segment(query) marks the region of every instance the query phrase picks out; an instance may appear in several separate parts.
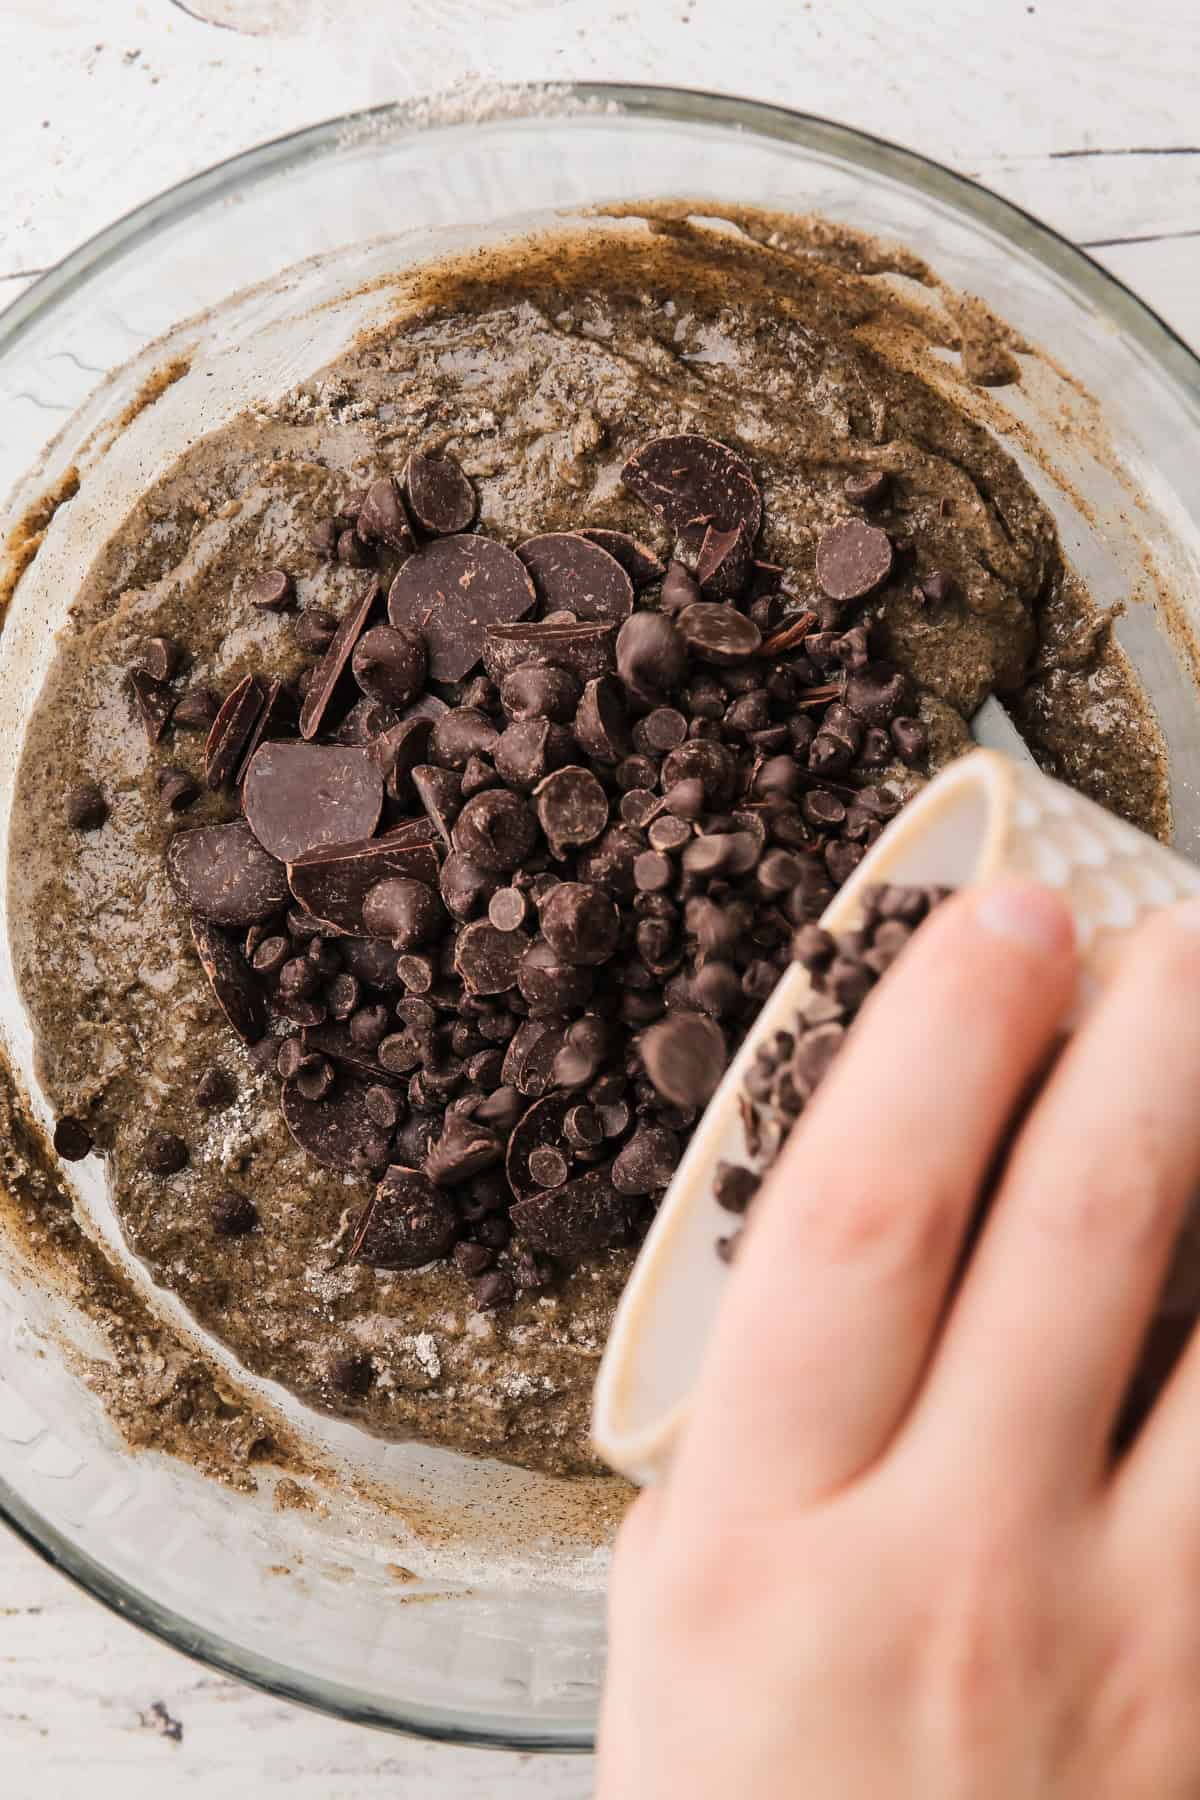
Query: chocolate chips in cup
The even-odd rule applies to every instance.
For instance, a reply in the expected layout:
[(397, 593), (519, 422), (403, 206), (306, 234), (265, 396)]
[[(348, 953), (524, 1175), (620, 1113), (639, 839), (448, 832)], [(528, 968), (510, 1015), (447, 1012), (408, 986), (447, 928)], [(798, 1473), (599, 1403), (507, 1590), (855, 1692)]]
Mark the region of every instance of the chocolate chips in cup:
[[(675, 541), (662, 559), (631, 535), (591, 520), (499, 541), (466, 475), (447, 452), (418, 452), (312, 529), (343, 582), (341, 616), (307, 607), (286, 642), (310, 658), (302, 674), (270, 666), (295, 583), (278, 569), (245, 572), (262, 639), (223, 694), (212, 670), (191, 666), (178, 723), (207, 729), (205, 822), (174, 832), (166, 868), (231, 1040), (278, 1088), (284, 1122), (303, 1153), (360, 1189), (349, 1255), (384, 1271), (444, 1260), (458, 1272), (471, 1305), (495, 1311), (609, 1247), (637, 1244), (739, 1040), (794, 952), (811, 958), (823, 1015), (761, 1071), (756, 1099), (789, 1120), (887, 956), (919, 919), (913, 910), (880, 910), (856, 950), (828, 944), (811, 924), (901, 803), (881, 775), (921, 763), (927, 744), (916, 697), (856, 609), (890, 579), (896, 549), (874, 516), (875, 490), (852, 486), (814, 555), (819, 597), (789, 603), (787, 573), (759, 554), (763, 501), (745, 455), (719, 440), (682, 432), (633, 448), (622, 480)], [(732, 1211), (749, 1204), (754, 1171), (720, 1178)], [(141, 676), (166, 690), (181, 660), (161, 656)], [(164, 742), (160, 788), (189, 775)], [(100, 816), (72, 795), (66, 805), (78, 830)], [(756, 1129), (763, 1152), (783, 1134), (765, 1119)]]

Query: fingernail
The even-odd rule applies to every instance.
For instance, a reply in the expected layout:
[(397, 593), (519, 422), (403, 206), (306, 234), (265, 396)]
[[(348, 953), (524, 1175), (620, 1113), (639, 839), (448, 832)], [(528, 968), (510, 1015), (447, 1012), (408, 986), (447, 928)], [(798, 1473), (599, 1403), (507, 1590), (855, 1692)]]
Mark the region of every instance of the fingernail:
[(981, 894), (975, 904), (975, 916), (979, 924), (995, 935), (1023, 945), (1043, 955), (1060, 955), (1070, 950), (1074, 943), (1073, 921), (1064, 900), (1050, 890), (1033, 884), (1010, 882), (990, 887)]

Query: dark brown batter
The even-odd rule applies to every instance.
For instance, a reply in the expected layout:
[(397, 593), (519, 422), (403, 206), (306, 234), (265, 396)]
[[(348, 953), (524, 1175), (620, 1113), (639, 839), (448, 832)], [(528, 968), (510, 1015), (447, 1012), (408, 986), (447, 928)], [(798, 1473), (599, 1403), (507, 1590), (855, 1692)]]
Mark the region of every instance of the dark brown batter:
[[(226, 694), (246, 672), (294, 675), (309, 664), (288, 619), (253, 605), (253, 581), (266, 569), (288, 570), (302, 605), (342, 615), (362, 590), (362, 574), (312, 552), (312, 522), (419, 449), (452, 452), (479, 492), (479, 528), (505, 543), (579, 526), (628, 529), (668, 560), (673, 536), (619, 481), (622, 464), (642, 442), (672, 432), (700, 432), (741, 449), (761, 486), (765, 523), (757, 555), (779, 565), (798, 611), (815, 591), (816, 542), (848, 514), (844, 481), (867, 464), (891, 477), (886, 529), (904, 549), (895, 574), (868, 608), (888, 652), (915, 680), (936, 764), (967, 742), (966, 721), (990, 691), (1008, 693), (1047, 767), (1161, 836), (1168, 828), (1161, 741), (1128, 668), (1064, 566), (1050, 516), (986, 430), (875, 347), (900, 306), (844, 267), (676, 229), (635, 245), (598, 231), (588, 244), (543, 243), (423, 276), (416, 306), (268, 417), (255, 415), (192, 448), (97, 555), (27, 738), (15, 811), (12, 871), (17, 968), (38, 1035), (42, 1076), (56, 1111), (85, 1119), (107, 1159), (118, 1211), (132, 1249), (246, 1365), (374, 1431), (478, 1451), (561, 1473), (592, 1467), (585, 1429), (594, 1372), (632, 1251), (606, 1251), (503, 1313), (472, 1310), (459, 1271), (444, 1264), (390, 1274), (348, 1259), (349, 1226), (364, 1202), (364, 1183), (317, 1167), (280, 1122), (274, 1079), (258, 1071), (219, 1015), (163, 869), (164, 846), (179, 822), (164, 810), (144, 729), (128, 700), (127, 674), (154, 635), (185, 643), (197, 678)], [(83, 780), (97, 782), (111, 809), (101, 830), (71, 829), (63, 797)], [(258, 1227), (241, 1235), (213, 1232), (215, 1191), (250, 1199)], [(187, 1143), (188, 1166), (174, 1174), (145, 1167), (147, 1139), (165, 1131)], [(221, 1111), (196, 1107), (197, 1079), (214, 1066), (231, 1076), (237, 1099)], [(175, 731), (168, 760), (199, 775), (203, 738)], [(228, 816), (228, 806), (204, 794), (186, 822)], [(344, 1373), (366, 1360), (374, 1373), (364, 1393)], [(926, 594), (921, 581), (939, 571), (950, 580)]]

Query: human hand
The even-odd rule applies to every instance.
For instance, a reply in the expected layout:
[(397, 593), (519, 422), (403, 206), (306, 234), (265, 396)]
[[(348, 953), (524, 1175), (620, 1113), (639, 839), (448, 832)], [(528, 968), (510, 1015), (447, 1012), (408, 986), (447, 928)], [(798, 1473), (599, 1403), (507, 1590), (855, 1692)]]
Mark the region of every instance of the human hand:
[(670, 1478), (638, 1499), (621, 1534), (612, 1581), (610, 1666), (600, 1741), (599, 1800), (1170, 1800), (1200, 1789), (1200, 1342), (1187, 1351), (1127, 1456), (1113, 1459), (1112, 1431), (1200, 1168), (1200, 903), (1158, 914), (1136, 934), (1114, 982), (1065, 1049), (1017, 1133), (981, 1236), (959, 1281), (966, 1227), (1015, 1114), (1054, 1049), (1076, 982), (1070, 917), (1050, 893), (1023, 886), (971, 892), (941, 906), (876, 992), (756, 1201)]

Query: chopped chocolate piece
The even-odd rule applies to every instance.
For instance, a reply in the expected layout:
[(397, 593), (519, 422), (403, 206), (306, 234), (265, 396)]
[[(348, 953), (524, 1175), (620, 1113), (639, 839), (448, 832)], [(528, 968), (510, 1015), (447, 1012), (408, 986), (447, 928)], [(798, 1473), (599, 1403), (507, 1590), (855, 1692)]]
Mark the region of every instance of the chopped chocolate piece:
[(452, 850), (443, 863), (439, 879), (440, 891), (446, 908), (456, 920), (467, 920), (487, 905), (498, 884), (499, 876), (458, 851)]
[(416, 716), (410, 714), (372, 739), (370, 746), (371, 753), (385, 779), (386, 793), (394, 800), (402, 800), (409, 794), (411, 777), (414, 769), (427, 761), (428, 747), (434, 720), (427, 716)]
[(263, 849), (243, 819), (223, 824), (194, 827), (174, 834), (166, 850), (166, 872), (173, 888), (189, 910), (215, 923), (227, 926), (246, 926), (263, 919), (288, 904), (287, 868)]
[(308, 607), (294, 627), (296, 640), (302, 648), (314, 654), (321, 655), (327, 650), (337, 632), (337, 621), (334, 615), (324, 608)]
[(679, 1139), (674, 1131), (655, 1126), (643, 1126), (638, 1129), (618, 1155), (611, 1167), (611, 1183), (619, 1193), (629, 1196), (645, 1196), (664, 1188), (669, 1182), (680, 1157)]
[(755, 623), (730, 604), (702, 601), (685, 608), (677, 617), (676, 623), (689, 649), (704, 660), (720, 665), (737, 663), (755, 654), (761, 645), (761, 632)]
[(515, 1296), (515, 1287), (511, 1276), (506, 1270), (493, 1270), (470, 1283), (473, 1303), (478, 1311), (492, 1311), (511, 1304)]
[(761, 498), (749, 466), (742, 456), (719, 441), (692, 433), (653, 439), (631, 457), (622, 470), (622, 482), (676, 531), (702, 522), (725, 532), (741, 527), (749, 544), (756, 537), (761, 520)]
[(413, 548), (412, 532), (396, 482), (391, 476), (378, 478), (370, 485), (360, 503), (355, 522), (355, 530), (362, 541), (369, 544), (383, 544), (403, 554)]
[(402, 565), (389, 591), (388, 610), (392, 625), (410, 627), (424, 638), (429, 658), (429, 673), (435, 680), (450, 682), (462, 679), (480, 661), (487, 627), (516, 620), (531, 609), (537, 599), (533, 585), (520, 559), (499, 542), (476, 536), (457, 535), (434, 539), (417, 551)]
[(864, 599), (876, 591), (890, 576), (893, 564), (893, 547), (886, 531), (852, 518), (834, 526), (823, 535), (817, 546), (816, 559), (817, 579), (824, 593), (835, 602), (848, 602)]
[(271, 569), (261, 573), (254, 578), (250, 588), (250, 599), (253, 606), (264, 611), (278, 613), (290, 610), (295, 602), (294, 584), (290, 575), (280, 569)]
[(736, 600), (743, 594), (749, 578), (752, 558), (750, 540), (743, 526), (739, 525), (726, 532), (709, 525), (705, 530), (696, 564), (696, 580), (705, 594), (712, 600)]
[[(536, 812), (553, 855), (560, 859), (566, 850), (591, 843), (600, 836), (608, 823), (609, 803), (598, 778), (589, 770), (576, 764), (552, 772), (535, 789)], [(515, 867), (519, 858), (504, 866)]]
[(496, 1133), (462, 1112), (447, 1112), (441, 1135), (431, 1146), (423, 1164), (424, 1171), (439, 1187), (452, 1186), (474, 1177), (503, 1159), (503, 1145)]
[(598, 545), (612, 556), (621, 565), (636, 590), (651, 584), (663, 577), (663, 565), (649, 548), (626, 532), (604, 528), (585, 528), (578, 534)]
[(182, 645), (172, 638), (164, 636), (154, 636), (144, 641), (141, 653), (140, 667), (157, 682), (169, 683), (182, 667), (186, 659), (186, 653)]
[(367, 585), (360, 600), (344, 615), (315, 670), (304, 697), (300, 715), (300, 736), (309, 741), (317, 734), (340, 681), (344, 674), (379, 596), (378, 582), (372, 579)]
[(574, 717), (580, 694), (580, 682), (568, 669), (534, 663), (520, 664), (503, 677), (500, 688), (500, 702), (511, 719), (544, 718), (559, 724), (568, 724)]
[(427, 657), (424, 641), (416, 631), (404, 626), (379, 625), (369, 628), (358, 640), (351, 655), (351, 669), (355, 680), (363, 693), (373, 699), (398, 708), (405, 707), (420, 694), (426, 677)]
[(620, 921), (616, 906), (607, 892), (597, 886), (564, 881), (552, 890), (540, 908), (541, 931), (554, 952), (562, 961), (575, 965), (594, 965), (605, 961), (614, 953), (620, 932)]
[(453, 1207), (424, 1172), (393, 1165), (389, 1167), (363, 1215), (352, 1242), (351, 1257), (377, 1268), (410, 1270), (447, 1255), (458, 1233), (458, 1221)]
[(849, 502), (869, 510), (881, 506), (887, 498), (890, 486), (890, 477), (887, 472), (876, 469), (866, 469), (847, 478), (843, 486), (843, 493)]
[(193, 916), (191, 927), (196, 950), (218, 1003), (232, 1028), (245, 1043), (255, 1043), (266, 1032), (266, 1010), (264, 998), (251, 970), (234, 939), (221, 929), (198, 916)]
[(576, 749), (572, 735), (563, 727), (554, 725), (544, 718), (530, 718), (510, 724), (496, 741), (493, 752), (495, 771), (509, 785), (530, 792), (549, 771), (570, 761)]
[(69, 826), (76, 831), (89, 832), (101, 829), (109, 815), (109, 805), (100, 787), (93, 781), (85, 781), (75, 785), (67, 794), (66, 815)]
[(697, 1013), (677, 1012), (649, 1028), (641, 1041), (642, 1057), (649, 1077), (657, 1091), (674, 1104), (687, 1107), (700, 1107), (706, 1104), (718, 1087), (726, 1066), (727, 1054), (723, 1033), (710, 1017)]
[[(308, 913), (331, 928), (360, 939), (371, 935), (364, 923), (363, 908), (368, 893), (381, 882), (395, 875), (430, 886), (438, 880), (438, 865), (434, 850), (435, 834), (425, 819), (404, 822), (381, 836), (314, 849), (291, 862), (287, 870), (291, 893)], [(370, 981), (378, 981), (364, 960), (361, 967), (351, 964), (351, 971)], [(349, 954), (364, 959), (378, 955), (361, 945)]]
[(518, 624), (489, 625), (485, 632), (482, 654), (485, 669), (493, 681), (499, 682), (514, 669), (529, 662), (540, 662), (565, 668), (583, 682), (614, 667), (617, 630), (615, 624), (602, 622), (580, 623), (540, 621)]
[(205, 769), (207, 784), (214, 791), (232, 783), (267, 699), (267, 686), (259, 677), (249, 674), (239, 683), (225, 699), (210, 729), (205, 748)]
[(414, 790), (429, 819), (448, 848), (453, 844), (452, 827), (462, 808), (463, 802), (461, 778), (452, 771), (428, 764), (422, 764), (412, 768), (411, 779)]
[(419, 526), (428, 533), (443, 536), (466, 532), (475, 517), (477, 501), (472, 484), (454, 459), (444, 453), (436, 455), (413, 451), (408, 460), (404, 478), (409, 507)]
[(223, 1070), (214, 1066), (204, 1071), (196, 1085), (193, 1096), (196, 1106), (202, 1110), (220, 1110), (231, 1104), (236, 1095), (234, 1080)]
[(53, 1134), (53, 1146), (59, 1157), (68, 1162), (82, 1161), (93, 1152), (94, 1140), (92, 1133), (83, 1121), (71, 1115), (63, 1115), (56, 1122)]
[(325, 1167), (361, 1174), (385, 1166), (389, 1153), (389, 1136), (375, 1124), (366, 1106), (368, 1083), (347, 1075), (330, 1093), (317, 1100), (309, 1100), (290, 1082), (284, 1085), (281, 1097), (282, 1114), (288, 1129), (300, 1147)]
[[(490, 790), (474, 796), (464, 804), (453, 828), (454, 849), (485, 869), (504, 874), (519, 867), (532, 851), (537, 839), (537, 827), (530, 809), (518, 795), (504, 790)], [(551, 782), (559, 782), (574, 771), (563, 770), (547, 778), (539, 793)]]
[(518, 974), (518, 988), (528, 1004), (532, 1015), (561, 1017), (587, 1002), (592, 990), (592, 978), (587, 966), (565, 963), (544, 939), (537, 939), (524, 953)]
[(638, 697), (652, 702), (675, 689), (684, 678), (687, 668), (687, 656), (685, 642), (674, 622), (664, 614), (642, 611), (633, 614), (621, 628), (616, 641), (617, 669), (626, 686)]
[(175, 708), (175, 702), (170, 687), (164, 682), (156, 679), (143, 669), (134, 668), (129, 675), (129, 682), (151, 746), (160, 741)]
[(207, 734), (219, 710), (218, 698), (209, 687), (191, 687), (178, 701), (171, 712), (171, 722), (174, 727), (189, 730), (202, 730)]
[(504, 994), (516, 985), (523, 955), (531, 942), (524, 932), (517, 930), (500, 930), (486, 919), (463, 925), (457, 935), (454, 948), (454, 967), (471, 994)]
[(390, 876), (378, 882), (367, 891), (362, 904), (362, 924), (368, 935), (388, 938), (397, 949), (410, 950), (433, 941), (442, 934), (446, 924), (446, 915), (437, 891), (427, 883), (404, 876)]
[(259, 746), (245, 777), (243, 800), (246, 819), (259, 842), (275, 857), (292, 863), (311, 851), (369, 838), (378, 823), (383, 803), (383, 781), (377, 764), (366, 749), (290, 741), (273, 741)]
[(889, 728), (891, 741), (900, 760), (909, 766), (919, 766), (927, 758), (929, 747), (928, 731), (923, 722), (915, 717), (900, 716), (892, 719)]
[(550, 532), (528, 539), (517, 547), (517, 554), (530, 572), (546, 611), (567, 610), (580, 620), (619, 622), (629, 617), (633, 607), (633, 586), (629, 575), (615, 557), (579, 532)]
[(572, 1260), (622, 1242), (630, 1227), (630, 1204), (613, 1186), (606, 1168), (595, 1168), (558, 1188), (538, 1191), (513, 1203), (510, 1217), (520, 1239), (535, 1251)]
[(189, 1151), (186, 1142), (176, 1134), (154, 1131), (146, 1138), (143, 1151), (143, 1163), (147, 1171), (155, 1176), (166, 1177), (179, 1173), (189, 1164)]
[(478, 1243), (464, 1240), (456, 1245), (452, 1254), (453, 1260), (463, 1275), (469, 1278), (476, 1278), (492, 1267), (497, 1253)]
[(756, 1194), (761, 1182), (761, 1177), (749, 1169), (723, 1161), (718, 1163), (714, 1183), (714, 1197), (719, 1205), (728, 1211), (738, 1214), (745, 1213)]

